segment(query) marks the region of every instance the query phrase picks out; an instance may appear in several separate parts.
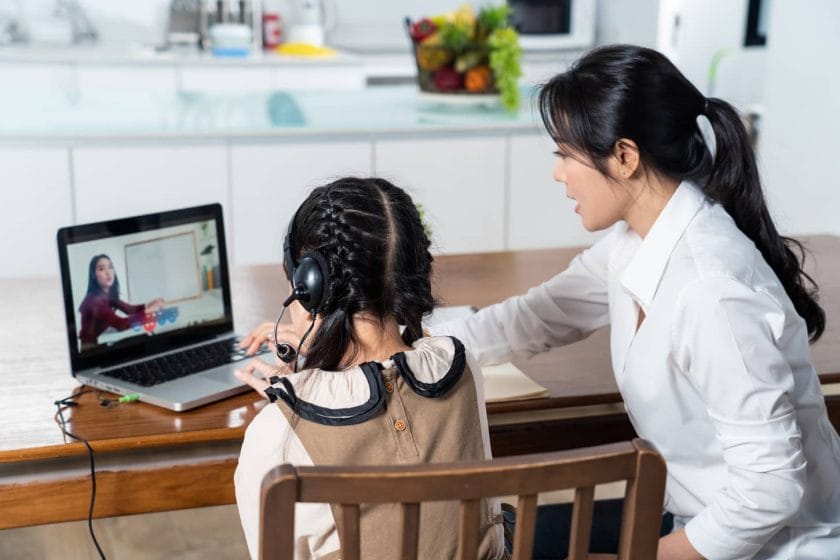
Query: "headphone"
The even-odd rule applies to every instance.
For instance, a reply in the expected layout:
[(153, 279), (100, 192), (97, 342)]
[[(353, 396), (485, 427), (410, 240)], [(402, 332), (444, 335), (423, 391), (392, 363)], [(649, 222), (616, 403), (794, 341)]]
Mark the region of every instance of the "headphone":
[(292, 292), (282, 305), (286, 307), (296, 300), (309, 312), (316, 314), (320, 311), (326, 297), (326, 288), (329, 278), (329, 269), (326, 259), (316, 250), (308, 252), (301, 257), (300, 262), (296, 261), (294, 255), (295, 250), (293, 236), (293, 231), (297, 216), (297, 210), (289, 223), (283, 249), (284, 253), (284, 264), (292, 286)]
[(313, 322), (301, 341), (301, 346), (314, 325), (315, 316), (321, 309), (326, 297), (326, 288), (329, 278), (329, 268), (326, 259), (316, 250), (308, 252), (302, 256), (299, 263), (294, 256), (294, 249), (293, 231), (297, 216), (297, 210), (289, 222), (283, 248), (284, 253), (283, 262), (292, 286), (292, 292), (283, 303), (283, 309), (275, 325), (274, 338), (278, 358), (287, 363), (295, 362), (300, 346), (297, 351), (286, 343), (279, 343), (277, 336), (279, 324), (288, 306), (295, 300), (299, 301), (304, 309), (311, 313)]

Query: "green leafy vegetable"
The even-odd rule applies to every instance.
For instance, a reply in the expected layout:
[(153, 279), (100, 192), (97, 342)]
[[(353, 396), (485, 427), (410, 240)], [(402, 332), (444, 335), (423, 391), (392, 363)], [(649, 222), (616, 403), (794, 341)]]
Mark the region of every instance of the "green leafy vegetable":
[(489, 33), (496, 29), (508, 26), (508, 18), (510, 14), (510, 8), (507, 4), (503, 4), (495, 7), (489, 6), (484, 7), (479, 11), (478, 18), (479, 24)]
[(439, 31), (442, 41), (443, 46), (457, 53), (462, 52), (472, 42), (473, 34), (472, 26), (468, 23), (451, 21), (445, 23), (440, 27)]

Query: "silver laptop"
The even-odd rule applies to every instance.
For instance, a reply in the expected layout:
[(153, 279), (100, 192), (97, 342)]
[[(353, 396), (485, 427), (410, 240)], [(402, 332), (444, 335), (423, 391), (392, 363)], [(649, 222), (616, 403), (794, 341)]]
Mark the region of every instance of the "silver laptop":
[(57, 237), (72, 374), (82, 383), (119, 394), (137, 394), (142, 401), (176, 411), (184, 411), (250, 389), (233, 376), (233, 371), (246, 356), (238, 347), (239, 339), (234, 332), (222, 210), (219, 203), (203, 206), (63, 228), (58, 231)]

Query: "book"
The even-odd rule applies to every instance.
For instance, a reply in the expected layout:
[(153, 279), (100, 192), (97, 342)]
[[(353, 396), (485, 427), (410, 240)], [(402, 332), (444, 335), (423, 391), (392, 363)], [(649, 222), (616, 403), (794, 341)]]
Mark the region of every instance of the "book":
[[(482, 376), (484, 380), (485, 400), (489, 403), (548, 397), (550, 393), (547, 389), (534, 381), (511, 362), (495, 365), (482, 367)], [(431, 314), (423, 320), (424, 327), (428, 328), (436, 326), (451, 320), (462, 318), (476, 312), (476, 307), (465, 306), (448, 306), (435, 308)]]
[(484, 380), (485, 398), (487, 403), (501, 402), (548, 397), (550, 393), (547, 389), (534, 381), (510, 362), (497, 365), (482, 367), (482, 375)]

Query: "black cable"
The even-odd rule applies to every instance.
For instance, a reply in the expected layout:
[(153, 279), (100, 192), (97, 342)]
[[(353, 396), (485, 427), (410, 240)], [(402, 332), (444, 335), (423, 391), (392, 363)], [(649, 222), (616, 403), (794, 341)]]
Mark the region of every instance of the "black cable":
[[(302, 347), (306, 339), (312, 330), (315, 324), (316, 316), (315, 312), (313, 310), (312, 315), (312, 321), (310, 325), (304, 334), (299, 343), (297, 351), (297, 355), (299, 356)], [(296, 359), (294, 362), (294, 370), (295, 374), (298, 370), (299, 361)]]
[[(58, 424), (63, 434), (81, 442), (85, 445), (88, 451), (90, 463), (92, 488), (91, 493), (91, 497), (88, 515), (88, 526), (91, 537), (101, 559), (106, 560), (106, 558), (95, 535), (92, 523), (96, 492), (95, 463), (94, 454), (92, 448), (87, 440), (66, 430), (66, 421), (63, 415), (63, 411), (73, 406), (79, 406), (75, 399), (86, 393), (94, 392), (94, 389), (85, 389), (78, 392), (74, 393), (69, 397), (55, 401), (54, 403), (57, 407), (57, 411), (54, 419)], [(96, 391), (99, 396), (102, 392)]]
[(278, 337), (278, 331), (279, 325), (288, 306), (283, 306), (281, 313), (276, 322), (274, 328), (274, 341), (277, 357), (285, 363), (290, 363), (296, 359), (297, 353), (293, 347), (289, 344), (279, 342)]

